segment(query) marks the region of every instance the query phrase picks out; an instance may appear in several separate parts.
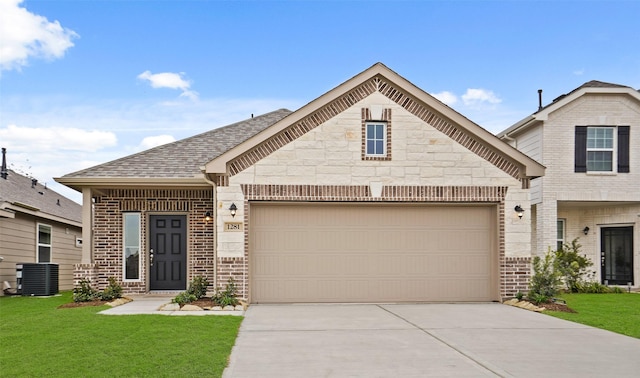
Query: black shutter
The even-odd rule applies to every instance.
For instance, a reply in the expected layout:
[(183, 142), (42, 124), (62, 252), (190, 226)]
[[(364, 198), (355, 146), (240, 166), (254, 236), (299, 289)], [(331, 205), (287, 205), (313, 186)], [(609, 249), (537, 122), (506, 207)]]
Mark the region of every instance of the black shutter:
[(630, 133), (630, 126), (618, 126), (618, 167), (617, 171), (620, 173), (629, 173), (630, 169), (629, 162), (629, 155)]
[(587, 131), (587, 126), (575, 126), (575, 172), (587, 172), (586, 159), (587, 151), (586, 153)]

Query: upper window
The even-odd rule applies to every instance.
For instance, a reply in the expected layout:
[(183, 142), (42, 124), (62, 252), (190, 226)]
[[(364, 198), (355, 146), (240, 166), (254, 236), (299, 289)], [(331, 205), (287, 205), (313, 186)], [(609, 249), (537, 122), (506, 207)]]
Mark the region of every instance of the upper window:
[(587, 127), (587, 171), (602, 171), (609, 172), (613, 171), (614, 153), (614, 128), (610, 127)]
[(386, 156), (386, 123), (366, 123), (366, 156), (371, 156), (382, 157)]
[(37, 262), (42, 263), (51, 263), (52, 239), (52, 227), (48, 225), (38, 224), (37, 226), (38, 230), (37, 241)]
[(610, 172), (629, 173), (629, 126), (576, 126), (575, 131), (575, 172)]
[(141, 221), (140, 213), (125, 213), (123, 221), (124, 225), (124, 241), (123, 256), (124, 262), (123, 266), (124, 272), (124, 280), (140, 280), (140, 270), (141, 266), (140, 261), (140, 248), (141, 234), (140, 219)]

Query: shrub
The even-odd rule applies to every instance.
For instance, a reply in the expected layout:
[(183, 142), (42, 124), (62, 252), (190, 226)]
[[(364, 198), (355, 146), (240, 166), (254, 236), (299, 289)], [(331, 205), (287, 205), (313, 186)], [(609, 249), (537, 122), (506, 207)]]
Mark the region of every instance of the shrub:
[(596, 281), (593, 281), (589, 282), (581, 283), (578, 287), (578, 292), (581, 293), (593, 293), (597, 294), (604, 293), (610, 293), (611, 289), (605, 285), (602, 284)]
[(550, 298), (557, 294), (560, 283), (559, 276), (555, 268), (555, 255), (549, 247), (549, 251), (545, 254), (544, 259), (537, 255), (533, 259), (533, 267), (534, 273), (530, 282), (530, 290), (528, 296), (529, 300), (541, 295)]
[(100, 295), (101, 300), (110, 301), (122, 297), (122, 287), (118, 283), (114, 277), (108, 277), (109, 284)]
[(176, 303), (182, 306), (186, 304), (190, 303), (196, 300), (197, 300), (196, 296), (187, 292), (181, 292), (173, 299), (172, 300), (173, 303)]
[(524, 294), (522, 292), (518, 291), (515, 296), (516, 299), (520, 301), (524, 298)]
[(555, 256), (555, 267), (558, 273), (562, 278), (566, 286), (567, 291), (572, 292), (579, 292), (579, 288), (584, 282), (584, 278), (588, 271), (587, 269), (594, 264), (587, 258), (579, 254), (581, 246), (576, 238), (570, 243), (565, 243), (561, 248), (554, 252)]
[(73, 292), (73, 302), (87, 302), (95, 300), (99, 298), (99, 294), (96, 290), (92, 288), (89, 280), (84, 279), (79, 282), (80, 286), (78, 287), (74, 287)]
[(198, 299), (202, 298), (202, 297), (206, 296), (207, 288), (209, 284), (206, 277), (200, 276), (195, 276), (190, 283), (188, 288), (187, 293), (194, 295)]
[(234, 280), (230, 277), (223, 291), (219, 287), (215, 294), (212, 298), (213, 303), (217, 305), (222, 307), (227, 306), (236, 306), (239, 302), (236, 297), (237, 293), (237, 289)]
[(550, 298), (550, 297), (547, 296), (542, 294), (536, 293), (534, 294), (530, 294), (529, 297), (530, 301), (537, 305), (542, 304), (540, 303), (545, 303), (549, 302)]

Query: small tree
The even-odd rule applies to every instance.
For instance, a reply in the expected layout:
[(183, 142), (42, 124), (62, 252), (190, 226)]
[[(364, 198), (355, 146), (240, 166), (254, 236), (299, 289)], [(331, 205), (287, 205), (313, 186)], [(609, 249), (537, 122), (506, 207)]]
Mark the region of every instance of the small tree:
[(544, 302), (556, 295), (561, 282), (560, 281), (559, 275), (555, 268), (555, 255), (550, 248), (543, 258), (536, 256), (533, 259), (533, 269), (534, 273), (530, 282), (530, 289), (528, 295), (529, 299), (530, 299), (537, 303)]
[(570, 243), (565, 243), (561, 248), (554, 252), (555, 254), (555, 267), (558, 273), (562, 278), (566, 287), (569, 292), (578, 292), (584, 283), (584, 277), (589, 273), (588, 268), (594, 264), (589, 259), (579, 254), (581, 246), (576, 238)]

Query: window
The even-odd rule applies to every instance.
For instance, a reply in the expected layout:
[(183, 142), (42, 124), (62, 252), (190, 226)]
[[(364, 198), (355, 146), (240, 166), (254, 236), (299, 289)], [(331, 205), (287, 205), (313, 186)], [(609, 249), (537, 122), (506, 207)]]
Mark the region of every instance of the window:
[(589, 127), (587, 130), (587, 158), (586, 162), (587, 166), (587, 171), (613, 171), (614, 138), (613, 127)]
[(372, 105), (368, 108), (362, 108), (361, 117), (361, 136), (362, 140), (361, 155), (362, 160), (367, 161), (391, 161), (392, 137), (391, 133), (392, 129), (391, 108), (383, 108), (381, 105), (377, 106)]
[(140, 213), (125, 213), (123, 219), (124, 229), (123, 233), (124, 237), (123, 260), (124, 280), (140, 280), (140, 242), (141, 238)]
[(38, 231), (37, 242), (37, 262), (42, 263), (51, 263), (52, 239), (52, 227), (48, 225), (38, 224), (37, 227)]
[(369, 156), (383, 157), (386, 156), (386, 123), (366, 123), (366, 155)]
[(565, 220), (563, 219), (557, 219), (557, 244), (556, 249), (558, 250), (562, 249), (565, 241)]
[(575, 172), (608, 172), (629, 173), (629, 126), (576, 126), (575, 133)]

